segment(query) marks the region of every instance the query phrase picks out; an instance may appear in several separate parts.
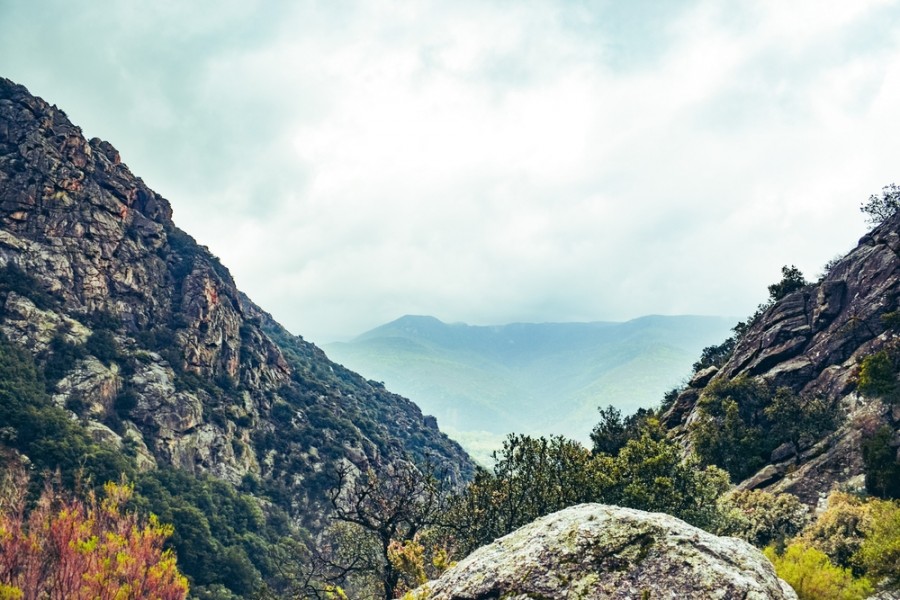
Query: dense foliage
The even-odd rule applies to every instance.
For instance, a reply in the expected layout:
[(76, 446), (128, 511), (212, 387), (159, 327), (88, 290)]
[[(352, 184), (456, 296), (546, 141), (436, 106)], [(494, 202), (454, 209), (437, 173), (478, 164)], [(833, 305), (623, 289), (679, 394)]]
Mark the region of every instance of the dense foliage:
[(125, 508), (134, 490), (128, 485), (106, 484), (102, 500), (91, 491), (83, 501), (50, 486), (46, 486), (33, 508), (26, 512), (26, 488), (24, 477), (6, 478), (0, 501), (0, 598), (63, 598), (75, 600), (112, 600), (122, 598), (153, 598), (159, 600), (183, 600), (188, 592), (187, 580), (179, 573), (173, 552), (164, 548), (164, 541), (174, 532), (171, 526), (162, 524), (154, 517), (145, 520)]
[(773, 392), (765, 382), (757, 378), (739, 377), (731, 380), (714, 380), (704, 391), (698, 403), (699, 416), (690, 433), (695, 452), (702, 463), (716, 465), (726, 470), (737, 481), (744, 479), (767, 463), (773, 450), (783, 443), (793, 443), (795, 452), (817, 440), (821, 435), (838, 427), (839, 409), (837, 402), (820, 397), (796, 395), (787, 388), (779, 388)]
[(765, 554), (773, 563), (779, 577), (787, 582), (797, 593), (800, 600), (863, 600), (873, 591), (873, 587), (867, 579), (854, 577), (851, 570), (834, 565), (824, 553), (814, 548), (808, 547), (800, 543), (791, 543), (783, 553), (776, 552), (774, 548), (766, 548)]
[(513, 434), (506, 441), (492, 471), (481, 471), (463, 493), (454, 500), (448, 524), (463, 550), (469, 551), (544, 515), (581, 502), (600, 502), (652, 511), (666, 512), (701, 527), (713, 528), (718, 516), (715, 501), (728, 486), (726, 474), (713, 467), (703, 468), (691, 458), (684, 459), (679, 446), (659, 435), (658, 423), (652, 420), (637, 435), (626, 442), (615, 456), (602, 453), (593, 454), (578, 443), (559, 437), (546, 439)]
[(806, 599), (830, 598), (843, 599), (862, 599), (870, 594), (874, 583), (894, 589), (900, 584), (895, 578), (900, 569), (900, 503), (875, 499), (866, 499), (840, 492), (831, 494), (828, 500), (828, 507), (796, 537), (788, 541), (785, 552), (778, 552), (772, 546), (765, 551), (773, 562), (779, 575), (794, 587), (800, 597)]

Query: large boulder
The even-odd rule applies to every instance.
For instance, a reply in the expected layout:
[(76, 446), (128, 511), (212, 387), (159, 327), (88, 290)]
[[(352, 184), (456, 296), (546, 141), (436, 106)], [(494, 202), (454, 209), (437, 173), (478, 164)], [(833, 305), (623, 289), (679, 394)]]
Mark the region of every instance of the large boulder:
[(548, 515), (476, 551), (438, 579), (418, 590), (419, 596), (434, 600), (492, 599), (521, 600), (537, 598), (598, 600), (603, 599), (716, 599), (773, 600), (798, 598), (792, 589), (777, 577), (771, 564), (757, 549), (739, 539), (715, 536), (668, 515), (598, 504), (582, 504)]

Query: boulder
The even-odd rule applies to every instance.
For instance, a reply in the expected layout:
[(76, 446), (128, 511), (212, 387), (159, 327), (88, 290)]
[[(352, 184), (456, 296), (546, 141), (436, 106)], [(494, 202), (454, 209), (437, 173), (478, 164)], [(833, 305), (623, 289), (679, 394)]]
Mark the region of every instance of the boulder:
[(436, 580), (417, 590), (417, 597), (435, 600), (491, 599), (523, 600), (527, 598), (596, 600), (605, 599), (720, 599), (773, 600), (798, 598), (791, 588), (777, 577), (771, 564), (757, 549), (739, 539), (715, 536), (668, 515), (598, 504), (582, 504), (548, 515), (476, 551)]

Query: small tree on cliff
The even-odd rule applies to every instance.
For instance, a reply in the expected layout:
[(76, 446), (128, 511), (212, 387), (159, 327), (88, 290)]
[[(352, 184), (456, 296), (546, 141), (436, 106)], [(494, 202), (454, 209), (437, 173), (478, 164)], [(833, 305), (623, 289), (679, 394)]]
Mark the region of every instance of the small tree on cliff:
[(900, 208), (900, 186), (892, 183), (883, 188), (880, 196), (874, 195), (870, 196), (868, 200), (861, 203), (860, 209), (864, 214), (868, 223), (874, 227), (880, 224), (895, 214)]
[(782, 279), (778, 282), (769, 286), (768, 287), (771, 302), (776, 302), (791, 293), (805, 287), (810, 284), (805, 279), (801, 271), (794, 265), (789, 266), (785, 265), (781, 268), (782, 274)]

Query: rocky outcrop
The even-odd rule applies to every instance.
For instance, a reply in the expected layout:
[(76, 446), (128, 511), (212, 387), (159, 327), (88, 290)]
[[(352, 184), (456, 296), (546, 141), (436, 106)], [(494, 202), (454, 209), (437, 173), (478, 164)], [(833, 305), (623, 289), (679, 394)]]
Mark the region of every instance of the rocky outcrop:
[(384, 468), (393, 461), (428, 455), (462, 479), (471, 473), (474, 466), (459, 446), (438, 431), (413, 403), (330, 362), (318, 348), (284, 330), (238, 291), (228, 270), (209, 251), (173, 224), (171, 205), (131, 173), (111, 144), (95, 138), (87, 141), (61, 110), (29, 94), (25, 88), (0, 78), (0, 271), (0, 334), (33, 353), (38, 362), (64, 369), (51, 384), (54, 400), (84, 421), (95, 438), (129, 448), (144, 469), (167, 463), (195, 473), (210, 473), (236, 484), (247, 477), (288, 483), (288, 506), (303, 517), (323, 483), (310, 483), (345, 458), (361, 469)]
[(838, 431), (803, 448), (781, 449), (761, 471), (740, 485), (746, 489), (760, 488), (795, 493), (810, 505), (816, 505), (834, 487), (858, 482), (862, 473), (861, 437), (885, 423), (900, 429), (900, 421), (878, 400), (860, 398), (855, 392), (856, 373), (862, 359), (896, 341), (896, 335), (881, 317), (900, 308), (900, 214), (896, 214), (862, 238), (857, 247), (836, 263), (820, 281), (788, 295), (768, 308), (754, 320), (738, 342), (729, 360), (709, 378), (709, 371), (699, 372), (662, 418), (677, 435), (683, 435), (697, 418), (698, 403), (710, 381), (746, 376), (763, 378), (773, 390), (784, 385), (801, 395), (826, 397), (840, 402), (845, 422)]
[(537, 598), (599, 600), (604, 599), (728, 599), (737, 598), (765, 600), (796, 599), (796, 593), (775, 575), (772, 565), (758, 550), (741, 540), (714, 536), (668, 515), (596, 504), (583, 504), (548, 515), (476, 551), (436, 580), (419, 589), (421, 596), (434, 600), (462, 600), (500, 598), (513, 600)]

